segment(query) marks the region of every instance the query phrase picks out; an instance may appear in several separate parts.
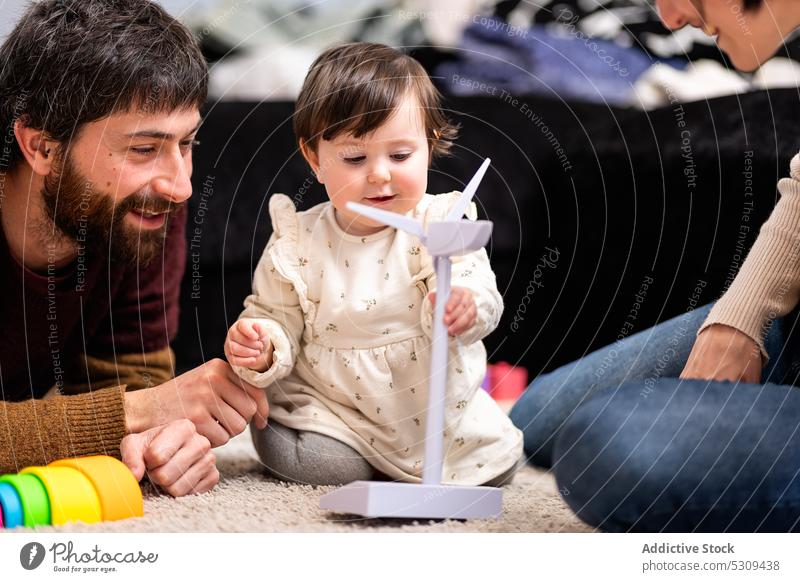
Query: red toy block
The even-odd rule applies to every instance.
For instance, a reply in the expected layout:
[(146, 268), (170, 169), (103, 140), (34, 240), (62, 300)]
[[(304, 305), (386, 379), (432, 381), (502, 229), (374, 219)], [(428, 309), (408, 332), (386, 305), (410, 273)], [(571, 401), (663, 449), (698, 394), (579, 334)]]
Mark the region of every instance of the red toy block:
[(506, 362), (497, 362), (499, 363), (489, 365), (488, 370), (490, 394), (495, 400), (500, 401), (516, 400), (528, 386), (528, 374), (525, 368), (512, 366)]

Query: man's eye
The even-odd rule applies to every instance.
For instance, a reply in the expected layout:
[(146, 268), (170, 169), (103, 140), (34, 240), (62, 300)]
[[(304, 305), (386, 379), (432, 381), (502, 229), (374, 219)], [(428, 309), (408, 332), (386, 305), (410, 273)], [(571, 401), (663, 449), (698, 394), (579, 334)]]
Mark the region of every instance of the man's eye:
[(396, 161), (403, 161), (409, 158), (411, 154), (411, 152), (407, 152), (403, 153), (399, 153), (390, 155), (392, 159)]
[[(136, 154), (142, 156), (147, 156), (151, 155), (155, 153), (162, 148), (157, 148), (153, 146), (141, 146), (139, 147), (131, 147), (130, 150)], [(184, 152), (189, 151), (195, 149), (193, 148), (201, 143), (197, 140), (189, 140), (187, 141), (180, 142), (180, 147)]]
[(343, 158), (346, 163), (353, 164), (358, 164), (365, 160), (365, 156), (355, 156), (353, 157), (347, 157)]

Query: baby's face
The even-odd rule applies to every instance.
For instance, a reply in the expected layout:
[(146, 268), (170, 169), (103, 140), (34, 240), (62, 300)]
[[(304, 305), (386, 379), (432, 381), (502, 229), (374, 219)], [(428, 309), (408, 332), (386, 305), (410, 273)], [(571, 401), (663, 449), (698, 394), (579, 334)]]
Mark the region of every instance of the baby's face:
[(337, 222), (344, 231), (356, 235), (368, 235), (386, 227), (347, 209), (346, 204), (351, 201), (402, 214), (409, 212), (418, 204), (426, 190), (429, 153), (422, 113), (415, 97), (408, 96), (404, 99), (393, 115), (372, 133), (357, 139), (351, 134), (342, 134), (330, 141), (320, 140), (317, 150), (317, 163), (310, 159), (320, 181), (324, 186), (336, 210)]

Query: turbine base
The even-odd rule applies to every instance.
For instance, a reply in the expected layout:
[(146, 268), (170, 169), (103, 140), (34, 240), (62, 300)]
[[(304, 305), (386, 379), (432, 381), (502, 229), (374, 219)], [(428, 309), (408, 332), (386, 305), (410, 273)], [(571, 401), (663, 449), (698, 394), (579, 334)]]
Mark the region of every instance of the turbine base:
[(346, 513), (369, 517), (435, 519), (497, 519), (502, 513), (502, 490), (495, 487), (475, 486), (434, 485), (367, 481), (355, 481), (320, 497), (320, 508), (342, 513)]

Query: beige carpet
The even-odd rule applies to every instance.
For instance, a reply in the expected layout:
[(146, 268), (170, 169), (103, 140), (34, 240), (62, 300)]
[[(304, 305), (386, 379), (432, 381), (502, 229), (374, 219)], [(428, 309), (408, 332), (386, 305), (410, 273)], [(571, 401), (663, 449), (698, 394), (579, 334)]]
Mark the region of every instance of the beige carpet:
[(120, 532), (376, 532), (380, 531), (439, 532), (585, 532), (593, 530), (575, 517), (558, 495), (553, 477), (548, 472), (526, 467), (519, 472), (511, 485), (504, 488), (504, 513), (500, 520), (422, 522), (418, 521), (371, 519), (337, 515), (318, 509), (318, 497), (333, 488), (286, 484), (264, 476), (247, 431), (216, 451), (221, 477), (219, 485), (209, 493), (175, 499), (155, 492), (151, 486), (145, 486), (145, 516), (141, 518), (91, 525), (79, 524), (57, 527), (37, 528), (43, 532), (88, 532), (97, 531)]

